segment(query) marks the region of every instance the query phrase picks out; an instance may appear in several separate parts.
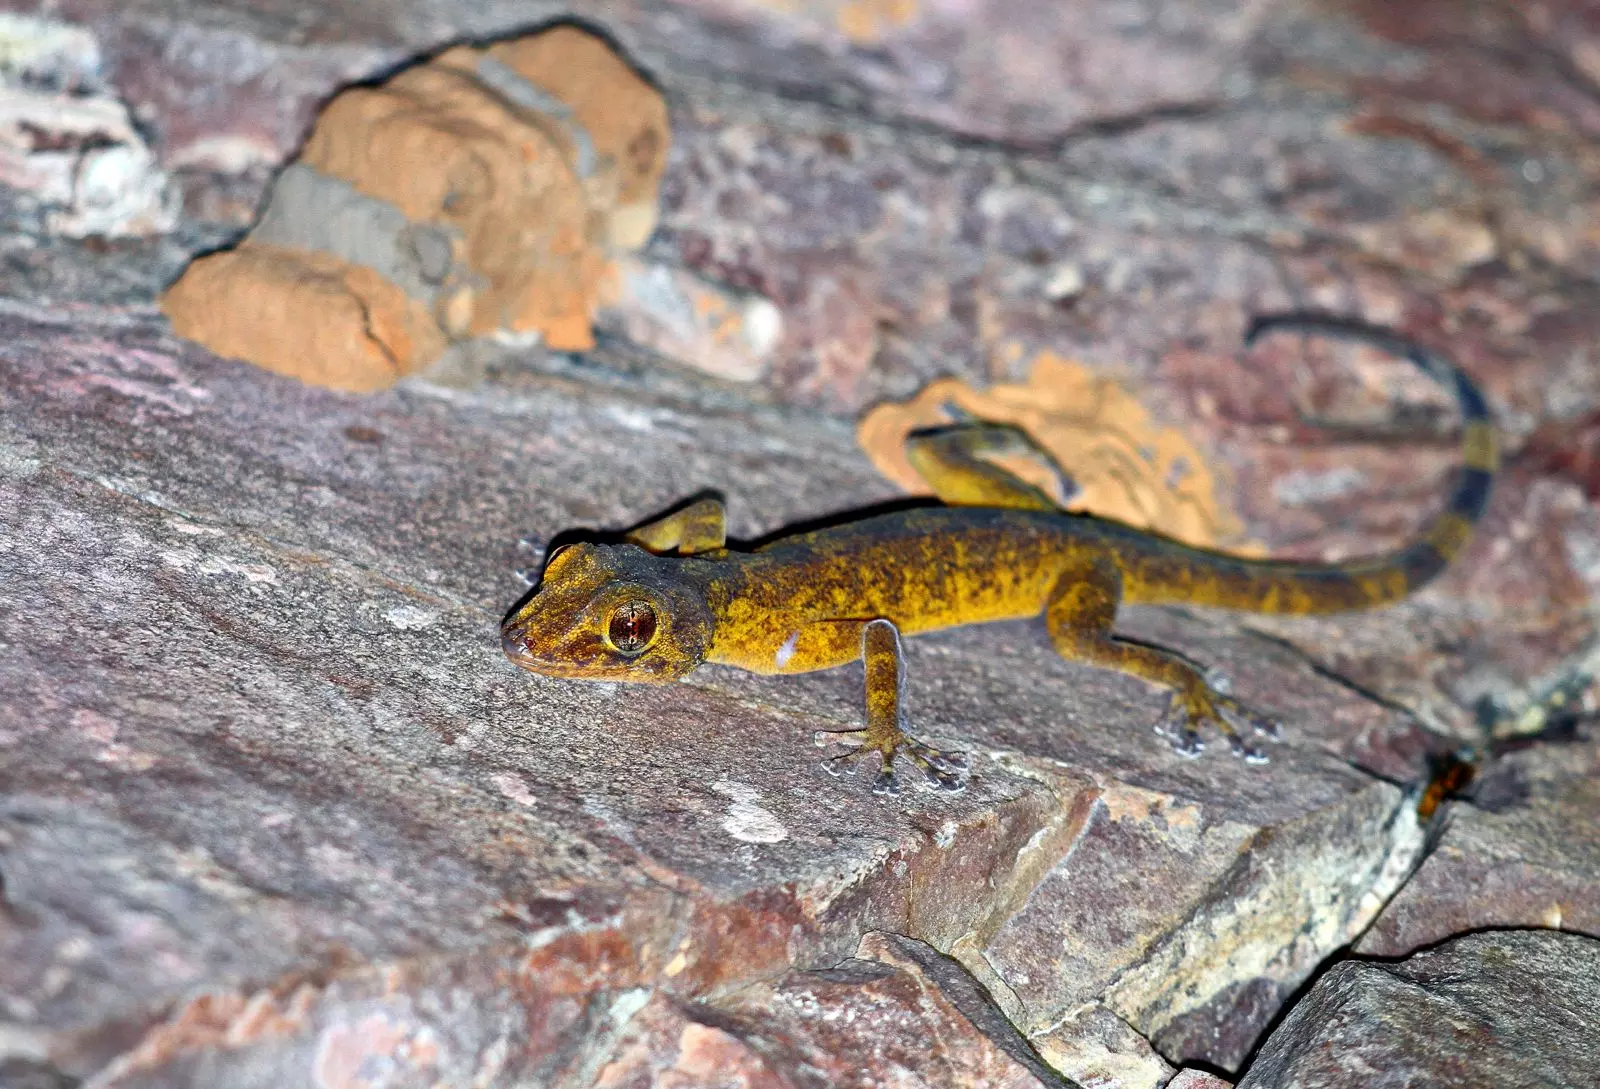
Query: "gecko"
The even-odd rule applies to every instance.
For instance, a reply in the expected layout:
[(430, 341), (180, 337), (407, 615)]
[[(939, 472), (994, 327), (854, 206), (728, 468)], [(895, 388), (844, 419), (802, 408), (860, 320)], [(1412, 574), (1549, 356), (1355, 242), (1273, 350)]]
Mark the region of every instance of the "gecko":
[(959, 791), (967, 782), (968, 759), (925, 743), (906, 728), (903, 635), (1041, 615), (1053, 647), (1064, 659), (1127, 673), (1171, 692), (1158, 725), (1181, 754), (1198, 755), (1210, 730), (1250, 763), (1267, 759), (1251, 738), (1277, 736), (1276, 723), (1217, 688), (1194, 661), (1171, 650), (1117, 637), (1114, 626), (1120, 604), (1176, 604), (1295, 616), (1339, 612), (1394, 603), (1435, 578), (1465, 545), (1488, 500), (1497, 462), (1497, 434), (1481, 391), (1457, 365), (1386, 329), (1331, 315), (1297, 312), (1258, 316), (1244, 336), (1247, 347), (1270, 333), (1295, 332), (1363, 342), (1414, 364), (1454, 394), (1463, 420), (1462, 464), (1446, 502), (1409, 543), (1385, 554), (1333, 563), (1246, 558), (1190, 545), (1113, 520), (1063, 510), (1048, 494), (989, 460), (997, 455), (1044, 454), (1018, 427), (971, 421), (910, 434), (908, 459), (935, 492), (936, 504), (889, 510), (821, 528), (784, 534), (747, 548), (729, 547), (722, 501), (705, 497), (625, 533), (619, 542), (579, 541), (552, 550), (537, 588), (501, 625), (503, 651), (518, 666), (551, 677), (666, 685), (708, 661), (763, 674), (796, 674), (862, 661), (865, 679), (864, 719), (859, 729), (836, 732), (853, 746), (829, 761), (831, 771), (853, 771), (861, 757), (878, 756), (874, 793), (898, 792), (897, 761), (904, 759), (939, 787)]

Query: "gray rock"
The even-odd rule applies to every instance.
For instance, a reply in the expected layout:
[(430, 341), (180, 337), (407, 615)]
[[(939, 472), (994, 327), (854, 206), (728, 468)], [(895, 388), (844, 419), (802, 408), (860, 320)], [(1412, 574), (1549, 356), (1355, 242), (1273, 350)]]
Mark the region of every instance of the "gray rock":
[(1533, 927), (1558, 929), (1600, 938), (1600, 836), (1585, 834), (1600, 807), (1600, 740), (1577, 737), (1541, 744), (1505, 755), (1488, 768), (1472, 792), (1471, 803), (1453, 807), (1436, 847), (1354, 947), (1362, 955), (1400, 956), (1434, 944), (1454, 934), (1480, 929)]
[(1471, 1089), (1572, 1089), (1595, 1084), (1600, 1064), (1593, 1030), (1600, 1021), (1600, 941), (1578, 935), (1536, 931), (1490, 931), (1459, 938), (1396, 963), (1349, 961), (1332, 966), (1272, 1035), (1239, 1085), (1239, 1089), (1332, 1089), (1346, 1086), (1379, 1089), (1407, 1086)]
[[(1237, 1068), (1285, 1002), (1338, 948), (1404, 953), (1474, 925), (1594, 926), (1593, 793), (1559, 755), (1510, 758), (1529, 789), (1458, 809), (1430, 858), (1401, 788), (1445, 736), (1470, 737), (1478, 701), (1516, 692), (1592, 638), (1600, 522), (1566, 428), (1510, 469), (1478, 541), (1435, 588), (1382, 616), (1277, 622), (1132, 609), (1123, 628), (1214, 664), (1287, 726), (1268, 768), (1176, 757), (1150, 731), (1162, 698), (1134, 682), (1060, 662), (1035, 624), (996, 625), (912, 642), (909, 699), (918, 729), (976, 755), (969, 791), (883, 801), (820, 772), (812, 731), (856, 721), (858, 672), (766, 679), (710, 667), (671, 689), (604, 688), (519, 674), (498, 653), (495, 628), (552, 535), (575, 526), (621, 528), (708, 486), (726, 491), (739, 536), (893, 497), (853, 444), (849, 416), (936, 376), (1010, 378), (1045, 348), (1109, 372), (1227, 468), (1250, 534), (1280, 553), (1343, 556), (1387, 545), (1415, 526), (1457, 456), (1435, 390), (1362, 361), (1235, 349), (1247, 313), (1301, 302), (1363, 312), (1457, 347), (1517, 440), (1544, 422), (1586, 421), (1600, 403), (1596, 159), (1582, 150), (1600, 117), (1576, 79), (1600, 38), (1571, 11), (1434, 23), (1401, 4), (1322, 9), (1076, 3), (903, 10), (901, 5), (582, 4), (652, 74), (672, 101), (675, 142), (650, 266), (774, 306), (782, 337), (740, 387), (612, 339), (581, 360), (475, 345), (461, 373), (363, 398), (317, 392), (176, 342), (149, 303), (187, 258), (238, 230), (328, 94), (447, 41), (506, 32), (571, 9), (528, 3), (69, 0), (50, 10), (88, 33), (71, 78), (125, 101), (187, 202), (176, 231), (152, 240), (70, 242), (46, 233), (19, 191), (0, 198), (0, 1080), (27, 1085), (589, 1084), (738, 1070), (752, 1085), (846, 1076), (866, 1049), (914, 1083), (1039, 1080), (1033, 1051), (1086, 1083), (1159, 1084), (1177, 1064)], [(863, 934), (909, 936), (954, 960), (869, 962)], [(1049, 54), (1049, 79), (1013, 61)]]
[[(365, 399), (317, 391), (181, 347), (145, 312), (78, 311), (71, 323), (14, 305), (5, 312), (0, 389), (17, 410), (0, 421), (6, 610), (0, 614), (4, 819), (6, 1017), (22, 1052), (71, 1074), (182, 1084), (219, 1076), (244, 1086), (351, 1051), (441, 1077), (570, 1078), (602, 1061), (638, 992), (701, 1002), (782, 971), (825, 968), (852, 954), (868, 929), (911, 935), (958, 956), (1026, 1035), (1101, 996), (1144, 1033), (1178, 1033), (1174, 1050), (1235, 1057), (1287, 990), (1363, 925), (1421, 843), (1398, 790), (1318, 751), (1319, 712), (1357, 699), (1285, 655), (1260, 657), (1248, 683), (1302, 699), (1266, 769), (1216, 754), (1188, 761), (1149, 732), (1162, 698), (1132, 682), (1060, 662), (1034, 626), (1001, 625), (912, 642), (909, 699), (921, 730), (974, 751), (978, 769), (965, 795), (911, 793), (890, 804), (821, 771), (812, 731), (856, 719), (859, 679), (849, 671), (775, 679), (710, 668), (674, 688), (606, 688), (519, 673), (498, 652), (496, 621), (523, 590), (510, 571), (538, 560), (516, 541), (579, 525), (622, 526), (708, 484), (728, 491), (740, 535), (885, 495), (845, 428), (823, 418), (745, 405), (737, 414), (616, 377), (610, 388), (521, 369), (477, 390), (415, 385)], [(1249, 651), (1250, 638), (1168, 616), (1174, 642), (1202, 643), (1226, 666)]]

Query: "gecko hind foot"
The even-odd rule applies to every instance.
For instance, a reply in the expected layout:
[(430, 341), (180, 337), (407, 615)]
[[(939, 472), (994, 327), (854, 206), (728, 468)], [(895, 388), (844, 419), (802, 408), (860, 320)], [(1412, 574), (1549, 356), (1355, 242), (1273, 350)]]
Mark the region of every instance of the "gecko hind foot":
[(823, 731), (816, 734), (819, 745), (846, 739), (860, 738), (861, 742), (840, 754), (823, 760), (823, 769), (836, 776), (853, 775), (861, 759), (875, 753), (879, 754), (881, 762), (880, 770), (873, 780), (872, 792), (881, 795), (899, 794), (901, 781), (894, 768), (896, 758), (907, 758), (920, 769), (929, 783), (939, 789), (954, 793), (965, 790), (970, 765), (964, 753), (940, 750), (904, 733), (889, 739), (872, 738), (866, 729), (845, 731)]
[(1232, 753), (1250, 764), (1266, 764), (1271, 760), (1265, 751), (1245, 740), (1240, 729), (1274, 740), (1281, 738), (1281, 727), (1276, 721), (1251, 709), (1232, 697), (1208, 688), (1193, 696), (1175, 692), (1155, 727), (1157, 733), (1169, 738), (1178, 754), (1195, 758), (1205, 750), (1202, 729), (1210, 728), (1227, 740)]

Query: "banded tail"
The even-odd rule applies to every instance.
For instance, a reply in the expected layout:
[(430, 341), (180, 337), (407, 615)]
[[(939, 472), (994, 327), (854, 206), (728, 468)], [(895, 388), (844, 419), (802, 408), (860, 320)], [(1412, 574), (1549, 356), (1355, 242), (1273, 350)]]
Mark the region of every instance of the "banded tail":
[(1389, 604), (1408, 595), (1436, 577), (1465, 546), (1487, 503), (1498, 462), (1497, 434), (1485, 402), (1476, 384), (1453, 363), (1386, 329), (1349, 319), (1310, 313), (1287, 313), (1257, 317), (1244, 337), (1247, 347), (1273, 332), (1305, 332), (1364, 343), (1406, 359), (1454, 393), (1464, 420), (1463, 462), (1444, 508), (1427, 522), (1413, 541), (1390, 553), (1331, 564), (1246, 559), (1204, 552), (1206, 577), (1180, 586), (1165, 578), (1159, 556), (1133, 562), (1134, 572), (1147, 586), (1128, 600), (1182, 601), (1275, 614), (1329, 613)]

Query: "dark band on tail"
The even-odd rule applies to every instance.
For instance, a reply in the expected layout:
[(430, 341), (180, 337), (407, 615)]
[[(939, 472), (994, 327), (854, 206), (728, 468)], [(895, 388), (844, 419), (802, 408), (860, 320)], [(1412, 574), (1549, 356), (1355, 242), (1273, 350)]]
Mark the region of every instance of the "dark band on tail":
[(1415, 590), (1437, 576), (1467, 543), (1474, 525), (1486, 508), (1498, 463), (1497, 436), (1485, 399), (1471, 378), (1451, 362), (1386, 329), (1338, 316), (1296, 312), (1262, 316), (1254, 320), (1245, 337), (1246, 346), (1255, 343), (1261, 336), (1275, 332), (1303, 332), (1363, 343), (1408, 360), (1455, 395), (1464, 420), (1463, 464), (1444, 510), (1429, 521), (1414, 542), (1389, 555), (1335, 565), (1329, 572), (1338, 571), (1358, 585), (1367, 604), (1382, 604)]

